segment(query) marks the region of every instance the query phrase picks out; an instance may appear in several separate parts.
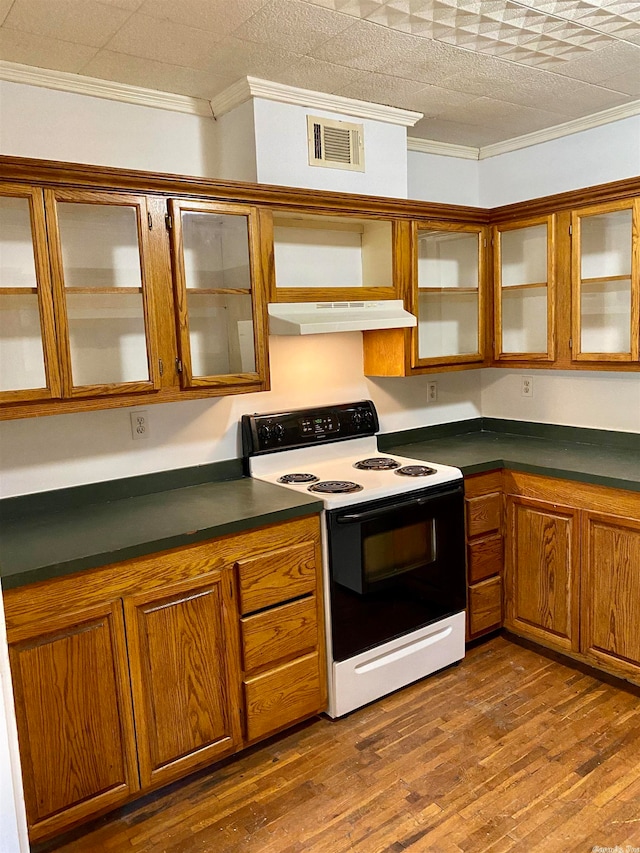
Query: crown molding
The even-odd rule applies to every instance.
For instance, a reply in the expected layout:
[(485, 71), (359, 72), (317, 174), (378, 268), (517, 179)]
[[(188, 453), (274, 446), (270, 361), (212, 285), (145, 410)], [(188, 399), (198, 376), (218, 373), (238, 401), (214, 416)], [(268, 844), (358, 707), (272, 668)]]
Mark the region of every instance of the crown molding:
[(423, 153), (454, 157), (464, 159), (479, 160), (480, 150), (475, 147), (459, 145), (424, 139), (416, 137), (407, 137), (407, 144), (408, 150)]
[(485, 159), (567, 136), (640, 114), (640, 100), (615, 107), (545, 129), (490, 145), (484, 146), (479, 149), (479, 159)]
[(422, 113), (314, 91), (285, 85), (248, 76), (227, 89), (211, 101), (211, 107), (215, 116), (219, 116), (242, 104), (251, 98), (258, 98), (311, 108), (408, 127), (412, 126), (423, 117)]
[(0, 60), (0, 80), (57, 90), (81, 95), (90, 96), (143, 106), (200, 116), (212, 117), (211, 106), (207, 100), (154, 90), (80, 75), (68, 72), (47, 70)]

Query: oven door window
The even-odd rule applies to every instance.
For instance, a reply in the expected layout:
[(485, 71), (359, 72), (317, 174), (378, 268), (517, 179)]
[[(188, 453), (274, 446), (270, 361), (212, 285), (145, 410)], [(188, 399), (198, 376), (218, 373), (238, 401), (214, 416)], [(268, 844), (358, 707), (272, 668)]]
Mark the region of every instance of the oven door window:
[(364, 588), (406, 572), (410, 572), (434, 562), (436, 557), (435, 519), (429, 518), (407, 523), (400, 521), (386, 523), (371, 521), (362, 525), (362, 571)]

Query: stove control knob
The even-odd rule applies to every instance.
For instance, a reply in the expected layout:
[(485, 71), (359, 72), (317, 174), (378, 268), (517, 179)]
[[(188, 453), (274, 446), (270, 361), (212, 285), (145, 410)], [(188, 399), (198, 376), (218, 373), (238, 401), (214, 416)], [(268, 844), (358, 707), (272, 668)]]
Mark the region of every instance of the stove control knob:
[(368, 426), (372, 425), (373, 421), (373, 416), (371, 411), (367, 409), (364, 413), (364, 418), (367, 425)]
[(275, 425), (274, 430), (274, 435), (276, 439), (281, 440), (283, 439), (285, 432), (284, 426), (280, 423)]
[(362, 422), (362, 414), (357, 410), (353, 412), (352, 421), (355, 427), (358, 428), (361, 426)]
[(269, 424), (265, 423), (259, 426), (258, 433), (259, 437), (265, 444), (269, 441), (273, 434), (272, 428)]

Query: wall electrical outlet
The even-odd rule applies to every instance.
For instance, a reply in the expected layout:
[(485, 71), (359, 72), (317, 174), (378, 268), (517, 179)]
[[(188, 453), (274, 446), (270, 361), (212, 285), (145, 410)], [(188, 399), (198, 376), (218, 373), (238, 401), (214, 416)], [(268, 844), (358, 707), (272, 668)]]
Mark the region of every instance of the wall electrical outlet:
[(427, 402), (432, 403), (437, 402), (438, 396), (437, 385), (437, 381), (430, 381), (427, 385)]
[(148, 416), (146, 411), (136, 411), (130, 413), (132, 440), (147, 439), (149, 436), (149, 425)]
[(533, 397), (533, 376), (522, 376), (521, 393), (523, 397)]

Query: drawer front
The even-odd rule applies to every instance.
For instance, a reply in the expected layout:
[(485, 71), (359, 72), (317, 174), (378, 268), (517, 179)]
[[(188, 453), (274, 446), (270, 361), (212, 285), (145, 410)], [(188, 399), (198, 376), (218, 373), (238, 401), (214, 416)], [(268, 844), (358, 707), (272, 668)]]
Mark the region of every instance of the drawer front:
[(245, 672), (252, 672), (268, 665), (273, 665), (288, 658), (297, 657), (316, 648), (318, 640), (316, 600), (315, 596), (310, 596), (304, 599), (286, 604), (242, 619), (243, 662)]
[(247, 560), (237, 562), (241, 612), (243, 615), (302, 596), (315, 590), (316, 580), (315, 549), (313, 543), (304, 543), (277, 551), (273, 551)]
[(502, 514), (502, 497), (500, 493), (493, 493), (466, 500), (467, 537), (472, 537), (500, 530)]
[(503, 538), (501, 534), (495, 534), (488, 537), (471, 542), (468, 546), (468, 583), (473, 584), (495, 575), (501, 574), (503, 567)]
[(469, 601), (470, 635), (473, 636), (493, 628), (499, 628), (502, 623), (502, 581), (500, 577), (495, 577), (469, 588)]
[(319, 654), (315, 652), (245, 681), (244, 686), (247, 721), (247, 739), (251, 741), (260, 738), (323, 710), (323, 692), (320, 679), (320, 669)]

